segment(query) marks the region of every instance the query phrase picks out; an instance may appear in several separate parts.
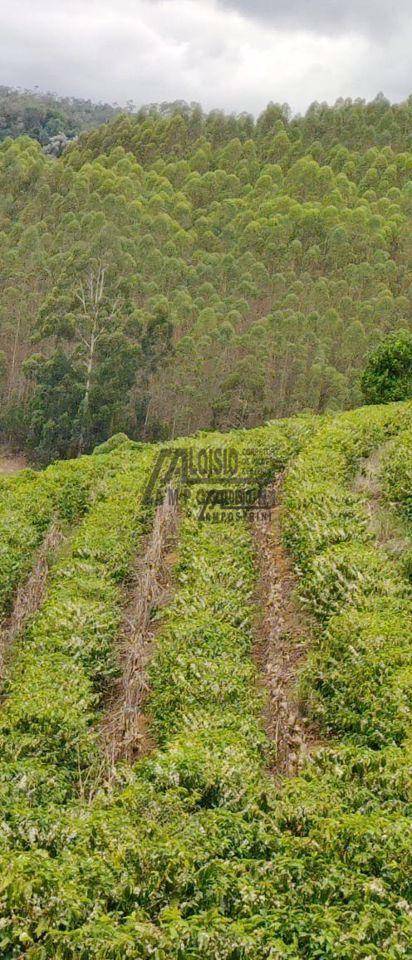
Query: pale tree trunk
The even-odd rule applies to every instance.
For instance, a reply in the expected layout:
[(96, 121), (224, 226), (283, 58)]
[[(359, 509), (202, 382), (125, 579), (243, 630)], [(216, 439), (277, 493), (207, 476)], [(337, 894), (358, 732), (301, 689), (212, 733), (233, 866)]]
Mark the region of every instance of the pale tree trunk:
[(89, 344), (89, 352), (87, 360), (86, 373), (86, 379), (85, 390), (81, 407), (82, 411), (82, 421), (78, 447), (78, 455), (82, 454), (84, 446), (86, 423), (89, 405), (93, 367), (96, 342), (96, 322), (94, 322)]
[(80, 298), (83, 309), (83, 318), (92, 325), (89, 337), (83, 338), (83, 342), (87, 348), (86, 373), (85, 389), (81, 406), (82, 413), (80, 433), (78, 447), (78, 455), (82, 454), (84, 447), (87, 418), (89, 407), (96, 347), (101, 331), (99, 327), (99, 310), (104, 293), (105, 267), (99, 267), (95, 274), (91, 270), (88, 277), (87, 294), (82, 286)]
[(19, 314), (15, 333), (11, 363), (9, 379), (9, 400), (11, 396), (13, 391), (15, 370), (16, 366), (17, 352), (19, 341), (21, 322), (21, 318)]

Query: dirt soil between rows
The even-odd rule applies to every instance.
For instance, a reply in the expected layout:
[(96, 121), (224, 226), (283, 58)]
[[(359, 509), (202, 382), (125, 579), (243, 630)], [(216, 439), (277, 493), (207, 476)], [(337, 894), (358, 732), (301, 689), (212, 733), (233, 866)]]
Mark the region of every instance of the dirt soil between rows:
[(256, 638), (254, 654), (266, 692), (265, 726), (269, 738), (274, 745), (274, 758), (271, 771), (275, 777), (294, 774), (320, 743), (316, 731), (305, 715), (304, 705), (299, 698), (298, 683), (299, 673), (304, 664), (313, 640), (313, 625), (300, 603), (297, 594), (297, 581), (290, 558), (282, 542), (281, 525), (282, 512), (281, 497), (283, 477), (280, 477), (265, 493), (265, 502), (269, 506), (256, 514), (252, 526), (258, 564), (259, 576), (257, 591), (257, 609)]
[(145, 711), (149, 690), (147, 671), (154, 647), (156, 635), (160, 627), (159, 613), (170, 601), (173, 594), (173, 573), (176, 560), (176, 549), (180, 519), (178, 509), (167, 493), (163, 504), (157, 508), (152, 528), (136, 561), (133, 582), (118, 640), (118, 652), (121, 674), (109, 698), (101, 727), (101, 732), (106, 770), (109, 779), (114, 773), (115, 764), (120, 760), (132, 761), (151, 752), (155, 746)]

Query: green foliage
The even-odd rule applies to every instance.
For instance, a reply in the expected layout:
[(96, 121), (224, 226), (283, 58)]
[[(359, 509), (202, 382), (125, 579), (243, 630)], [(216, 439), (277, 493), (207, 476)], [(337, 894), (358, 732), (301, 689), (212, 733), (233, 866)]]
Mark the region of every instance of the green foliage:
[[(117, 488), (89, 515), (74, 538), (72, 551), (56, 569), (46, 602), (15, 662), (15, 683), (2, 720), (4, 761), (0, 768), (2, 807), (1, 947), (7, 960), (17, 960), (23, 950), (31, 960), (82, 958), (156, 957), (160, 960), (248, 959), (339, 960), (400, 960), (409, 954), (410, 928), (408, 914), (410, 839), (408, 834), (410, 703), (410, 593), (395, 564), (374, 546), (365, 521), (362, 498), (351, 490), (351, 480), (362, 458), (392, 437), (394, 448), (411, 422), (411, 405), (363, 409), (334, 418), (301, 418), (223, 436), (215, 433), (184, 441), (190, 448), (229, 446), (238, 450), (240, 467), (258, 486), (293, 459), (286, 478), (283, 508), (284, 534), (302, 572), (301, 588), (318, 617), (319, 631), (300, 685), (310, 712), (318, 723), (321, 745), (298, 775), (278, 785), (264, 771), (272, 753), (261, 724), (262, 694), (250, 654), (254, 627), (255, 562), (250, 530), (243, 520), (203, 524), (196, 519), (194, 487), (182, 522), (174, 598), (163, 612), (150, 669), (149, 714), (159, 742), (156, 750), (133, 766), (118, 766), (113, 783), (94, 787), (91, 781), (97, 773), (97, 746), (91, 721), (98, 697), (115, 664), (109, 653), (119, 615), (119, 578), (126, 576), (132, 549), (130, 492), (149, 465), (142, 450), (121, 442), (111, 454), (121, 472)], [(44, 649), (47, 677), (62, 675), (63, 695), (58, 694), (54, 713), (42, 707), (41, 724), (30, 724), (43, 696), (34, 658)], [(25, 691), (35, 694), (26, 727), (20, 702), (20, 662), (24, 662)], [(66, 604), (79, 596), (80, 628)], [(67, 744), (75, 742), (80, 764), (77, 768)], [(52, 764), (50, 737), (59, 763)], [(69, 661), (73, 681), (66, 684)]]
[(409, 399), (412, 395), (412, 334), (407, 331), (400, 330), (398, 333), (389, 335), (370, 356), (362, 378), (362, 390), (366, 402), (375, 404)]
[(125, 433), (119, 433), (112, 436), (105, 442), (95, 447), (93, 451), (93, 456), (99, 456), (113, 451), (119, 449), (117, 448), (126, 444), (130, 444), (131, 442)]
[[(95, 501), (53, 569), (45, 601), (24, 635), (14, 645), (12, 668), (6, 682), (6, 700), (0, 718), (0, 733), (2, 761), (0, 777), (13, 817), (27, 817), (27, 809), (34, 796), (47, 797), (48, 804), (62, 802), (73, 792), (82, 791), (84, 775), (90, 776), (90, 765), (98, 762), (97, 735), (92, 729), (96, 710), (108, 685), (119, 670), (112, 652), (121, 617), (122, 584), (127, 577), (147, 519), (147, 509), (141, 503), (141, 494), (154, 456), (149, 446), (143, 453), (120, 451), (109, 456), (87, 459), (84, 480), (102, 478), (95, 494)], [(84, 461), (78, 460), (75, 467), (84, 467)]]
[(93, 104), (89, 101), (73, 98), (58, 98), (49, 94), (43, 94), (36, 92), (21, 91), (2, 85), (0, 89), (0, 142), (8, 137), (15, 137), (26, 135), (38, 140), (42, 144), (47, 144), (51, 137), (63, 133), (69, 138), (76, 136), (79, 132), (93, 127), (107, 120), (117, 112), (108, 104)]
[[(333, 735), (337, 732), (360, 744), (379, 750), (386, 742), (402, 743), (407, 735), (410, 722), (410, 635), (412, 626), (410, 600), (383, 595), (376, 589), (377, 595), (371, 605), (368, 593), (369, 609), (348, 611), (331, 620), (322, 648), (315, 654), (306, 673), (306, 683), (302, 686), (311, 712)], [(379, 574), (375, 574), (375, 586), (380, 588)], [(355, 599), (360, 602), (361, 585)]]
[(386, 497), (401, 510), (408, 520), (412, 520), (412, 433), (410, 429), (403, 432), (386, 448), (382, 466), (382, 478)]
[(36, 384), (36, 389), (30, 404), (28, 442), (34, 449), (38, 460), (47, 462), (51, 453), (58, 457), (76, 454), (75, 442), (79, 434), (79, 409), (82, 397), (81, 386), (70, 361), (60, 350), (47, 359), (37, 355), (33, 355), (25, 361), (23, 368), (28, 381)]
[(87, 459), (55, 464), (40, 474), (28, 469), (15, 478), (2, 481), (0, 488), (0, 553), (1, 557), (0, 572), (0, 621), (9, 613), (16, 587), (30, 570), (35, 552), (53, 521), (57, 521), (65, 528), (82, 517), (93, 503), (102, 496), (107, 478), (113, 470), (110, 460), (106, 458), (99, 463)]
[[(55, 569), (46, 603), (30, 630), (30, 642), (17, 651), (2, 723), (4, 761), (0, 770), (4, 811), (13, 828), (5, 832), (3, 867), (8, 862), (10, 872), (3, 907), (6, 922), (2, 929), (2, 947), (14, 956), (22, 935), (38, 955), (72, 955), (77, 940), (98, 956), (108, 950), (132, 950), (137, 941), (136, 908), (141, 919), (142, 952), (150, 949), (151, 937), (172, 948), (174, 927), (178, 932), (184, 920), (179, 912), (167, 919), (169, 882), (176, 882), (176, 893), (183, 896), (193, 870), (202, 869), (223, 841), (228, 853), (241, 843), (246, 851), (265, 847), (252, 820), (260, 806), (265, 809), (267, 787), (261, 766), (267, 746), (260, 722), (261, 700), (250, 659), (253, 614), (252, 593), (255, 579), (250, 534), (243, 523), (200, 525), (190, 513), (184, 521), (176, 575), (179, 586), (174, 603), (167, 608), (152, 666), (152, 692), (149, 709), (161, 746), (155, 755), (137, 766), (136, 771), (119, 771), (120, 783), (84, 805), (82, 800), (68, 803), (98, 771), (97, 742), (90, 725), (97, 695), (114, 671), (113, 642), (119, 611), (113, 580), (126, 574), (128, 559), (123, 550), (134, 545), (130, 530), (132, 475), (146, 455), (122, 445), (112, 454), (126, 470), (111, 498), (103, 501), (79, 529), (70, 552)], [(223, 438), (217, 434), (210, 437), (211, 444), (238, 445), (242, 470), (260, 485), (275, 466), (279, 469), (313, 431), (315, 425), (306, 418)], [(130, 882), (138, 858), (146, 879), (142, 907), (131, 906)], [(124, 933), (104, 911), (103, 902), (109, 892), (125, 915)], [(42, 930), (34, 928), (32, 877), (48, 918)], [(165, 906), (163, 933), (156, 928), (159, 902)], [(88, 866), (81, 882), (79, 873), (86, 849)], [(99, 904), (95, 921), (89, 917), (92, 899)], [(158, 843), (146, 845), (153, 830)], [(52, 888), (56, 894), (53, 907), (48, 895)], [(51, 686), (57, 690), (50, 709)], [(28, 710), (27, 692), (33, 690)]]
[[(378, 97), (372, 104), (344, 101), (331, 108), (315, 104), (303, 118), (291, 118), (287, 109), (271, 105), (255, 123), (249, 116), (229, 117), (180, 104), (123, 115), (81, 137), (57, 161), (46, 158), (38, 144), (26, 137), (0, 143), (0, 234), (1, 278), (0, 349), (6, 357), (6, 377), (1, 380), (1, 428), (29, 446), (41, 461), (93, 447), (119, 431), (135, 439), (164, 439), (204, 429), (250, 428), (268, 418), (288, 416), (304, 410), (329, 412), (359, 404), (365, 359), (380, 337), (411, 327), (411, 289), (409, 273), (411, 200), (410, 101), (395, 107)], [(94, 296), (104, 274), (102, 298)]]
[[(410, 656), (407, 637), (410, 633), (410, 587), (395, 564), (373, 543), (360, 498), (348, 485), (357, 463), (379, 445), (385, 445), (393, 433), (398, 434), (388, 447), (401, 458), (405, 446), (404, 437), (409, 436), (412, 412), (410, 405), (393, 405), (356, 411), (321, 429), (308, 449), (292, 467), (285, 488), (285, 539), (295, 555), (301, 575), (300, 591), (323, 627), (318, 647), (310, 659), (304, 675), (303, 692), (312, 713), (332, 730), (374, 748), (406, 740), (410, 723)], [(392, 470), (391, 457), (387, 455), (387, 469)], [(398, 476), (395, 453), (393, 476)], [(408, 424), (408, 433), (401, 432)]]

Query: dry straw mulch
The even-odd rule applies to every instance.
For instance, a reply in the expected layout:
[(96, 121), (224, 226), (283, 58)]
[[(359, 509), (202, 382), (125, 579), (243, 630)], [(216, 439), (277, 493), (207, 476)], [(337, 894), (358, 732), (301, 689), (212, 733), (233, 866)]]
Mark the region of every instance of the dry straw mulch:
[(273, 776), (294, 774), (320, 741), (304, 713), (304, 705), (300, 702), (297, 683), (299, 671), (304, 664), (311, 641), (312, 623), (300, 605), (296, 592), (297, 583), (290, 559), (282, 543), (281, 528), (281, 508), (280, 499), (283, 480), (281, 476), (265, 493), (265, 501), (268, 507), (256, 512), (252, 526), (259, 572), (257, 595), (258, 614), (256, 628), (255, 656), (266, 691), (265, 727), (268, 735), (274, 746)]
[(126, 609), (119, 637), (119, 655), (121, 667), (121, 674), (107, 706), (101, 728), (101, 732), (109, 776), (113, 771), (115, 763), (122, 759), (131, 761), (150, 752), (154, 745), (143, 708), (148, 695), (147, 669), (159, 624), (153, 615), (169, 601), (172, 589), (172, 572), (175, 558), (173, 552), (176, 542), (179, 524), (178, 508), (167, 492), (163, 504), (157, 508), (152, 529), (148, 537), (142, 554), (137, 560), (129, 604)]

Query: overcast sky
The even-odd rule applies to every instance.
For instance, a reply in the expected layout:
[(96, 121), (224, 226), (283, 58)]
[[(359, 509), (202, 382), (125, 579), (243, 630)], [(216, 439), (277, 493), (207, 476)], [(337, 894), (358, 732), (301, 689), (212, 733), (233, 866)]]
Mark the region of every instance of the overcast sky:
[(332, 102), (340, 96), (372, 98), (381, 90), (393, 101), (402, 100), (412, 92), (412, 0), (225, 0), (0, 0), (0, 83), (113, 102), (132, 100), (138, 105), (149, 102), (180, 99), (199, 101), (204, 107), (258, 113), (271, 100), (289, 103), (294, 111), (303, 111), (314, 99)]

